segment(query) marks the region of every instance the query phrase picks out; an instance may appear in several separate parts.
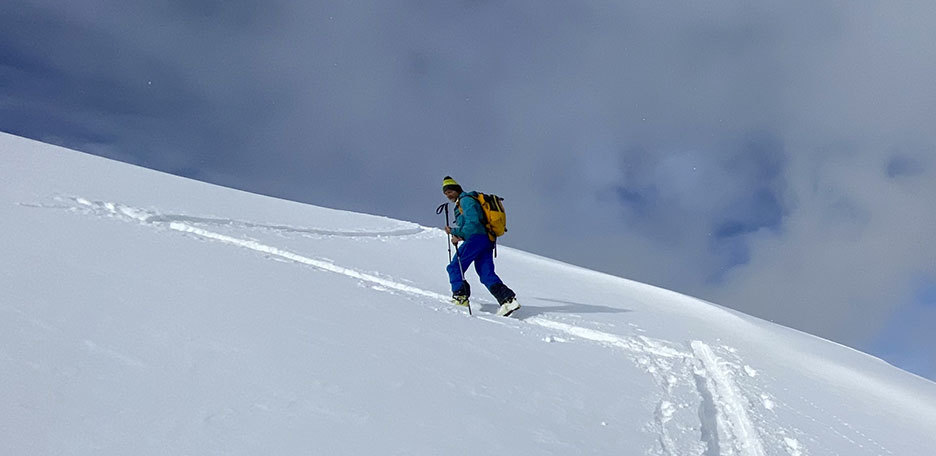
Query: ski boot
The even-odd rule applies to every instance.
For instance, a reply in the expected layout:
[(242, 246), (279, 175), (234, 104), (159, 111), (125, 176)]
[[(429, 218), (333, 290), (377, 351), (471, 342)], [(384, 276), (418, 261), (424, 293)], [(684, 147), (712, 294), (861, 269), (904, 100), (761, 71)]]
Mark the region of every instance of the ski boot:
[(462, 295), (454, 295), (453, 298), (453, 304), (460, 306), (468, 307), (469, 305), (469, 300), (468, 296)]
[(512, 297), (507, 300), (501, 304), (496, 313), (497, 316), (501, 316), (506, 317), (512, 314), (513, 312), (521, 307), (519, 303), (516, 299)]

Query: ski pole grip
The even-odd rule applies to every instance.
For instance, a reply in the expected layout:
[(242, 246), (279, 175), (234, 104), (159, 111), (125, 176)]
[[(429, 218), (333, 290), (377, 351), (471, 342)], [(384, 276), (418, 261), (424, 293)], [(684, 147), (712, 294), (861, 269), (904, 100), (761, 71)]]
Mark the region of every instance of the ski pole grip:
[(446, 226), (450, 225), (449, 224), (449, 217), (448, 204), (450, 203), (442, 203), (437, 209), (436, 213), (439, 214), (445, 213), (446, 221)]

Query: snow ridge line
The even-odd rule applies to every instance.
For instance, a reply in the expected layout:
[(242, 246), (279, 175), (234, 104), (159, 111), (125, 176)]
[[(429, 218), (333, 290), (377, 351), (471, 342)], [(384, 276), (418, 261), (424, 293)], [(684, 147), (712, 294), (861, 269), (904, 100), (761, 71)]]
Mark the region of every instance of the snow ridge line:
[(708, 345), (700, 341), (693, 341), (689, 344), (698, 363), (695, 375), (700, 394), (703, 398), (700, 414), (703, 423), (703, 437), (708, 445), (706, 456), (717, 456), (725, 454), (738, 454), (742, 456), (765, 456), (766, 454), (756, 429), (747, 413), (747, 401), (733, 381), (729, 372), (721, 367), (719, 359)]

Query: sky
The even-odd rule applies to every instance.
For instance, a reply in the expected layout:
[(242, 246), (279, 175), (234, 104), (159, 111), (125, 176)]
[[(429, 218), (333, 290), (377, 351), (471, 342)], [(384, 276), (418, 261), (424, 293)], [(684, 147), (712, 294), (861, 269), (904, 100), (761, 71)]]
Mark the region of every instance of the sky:
[[(917, 374), (936, 379), (936, 298), (936, 241), (936, 128), (936, 5), (926, 1), (884, 2), (793, 1), (780, 4), (740, 4), (736, 2), (486, 1), (168, 1), (154, 2), (6, 0), (0, 15), (0, 130), (200, 180), (317, 205), (365, 212), (440, 226), (441, 178), (450, 174), (466, 188), (502, 194), (510, 216), (504, 244), (699, 297), (876, 354)], [(506, 279), (523, 271), (498, 271)]]

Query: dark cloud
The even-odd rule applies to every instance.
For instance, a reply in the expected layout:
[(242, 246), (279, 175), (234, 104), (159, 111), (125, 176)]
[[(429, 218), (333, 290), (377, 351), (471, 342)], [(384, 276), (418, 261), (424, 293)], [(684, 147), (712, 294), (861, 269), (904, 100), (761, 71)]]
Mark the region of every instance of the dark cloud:
[[(924, 162), (912, 155), (901, 153), (897, 153), (888, 159), (885, 167), (885, 171), (888, 177), (895, 179), (905, 177), (910, 177), (917, 176), (927, 173)], [(936, 155), (936, 150), (931, 150), (927, 155), (931, 156)]]
[(829, 1), (742, 5), (726, 1), (652, 3), (497, 1), (318, 2), (183, 0), (149, 2), (18, 0), (6, 4), (0, 23), (0, 129), (163, 170), (265, 194), (435, 224), (441, 177), (450, 174), (467, 186), (505, 194), (511, 213), (510, 245), (693, 294), (852, 345), (868, 344), (911, 284), (909, 277), (932, 270), (936, 254), (927, 227), (936, 226), (934, 171), (936, 80), (936, 12), (927, 1), (842, 6)]

